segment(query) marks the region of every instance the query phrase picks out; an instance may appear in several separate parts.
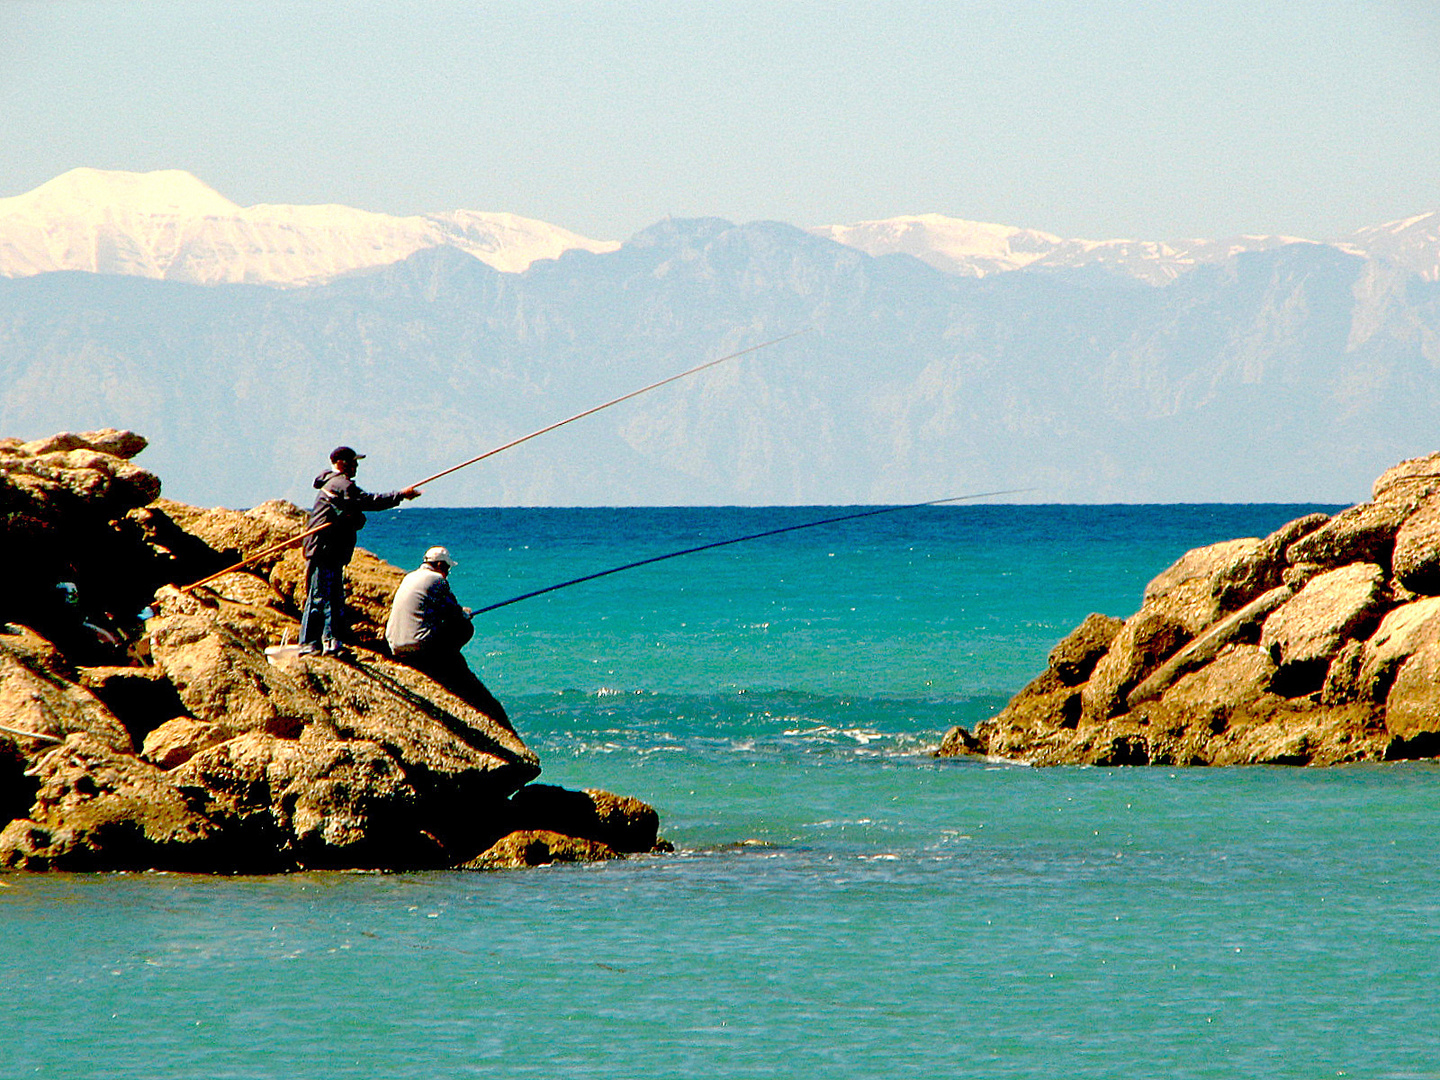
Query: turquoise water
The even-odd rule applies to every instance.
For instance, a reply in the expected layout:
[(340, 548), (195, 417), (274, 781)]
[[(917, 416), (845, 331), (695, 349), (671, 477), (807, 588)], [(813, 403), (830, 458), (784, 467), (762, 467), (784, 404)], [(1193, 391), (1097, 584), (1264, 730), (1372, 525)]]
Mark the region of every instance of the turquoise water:
[[(1190, 546), (1269, 530), (1309, 507), (967, 507), (909, 512), (687, 556), (483, 615), (470, 657), (541, 756), (548, 781), (633, 793), (657, 805), (677, 855), (509, 874), (323, 875), (230, 879), (157, 875), (0, 877), (0, 1076), (175, 1077), (1440, 1077), (1440, 863), (1435, 765), (1413, 764), (1321, 770), (1027, 769), (929, 757), (945, 727), (981, 720), (1040, 668), (1052, 643), (1092, 609), (1128, 615), (1147, 580)], [(703, 510), (413, 510), (376, 517), (365, 542), (402, 566), (441, 541), (463, 561), (453, 578), (463, 602), (476, 606), (634, 558), (836, 512), (779, 508)]]

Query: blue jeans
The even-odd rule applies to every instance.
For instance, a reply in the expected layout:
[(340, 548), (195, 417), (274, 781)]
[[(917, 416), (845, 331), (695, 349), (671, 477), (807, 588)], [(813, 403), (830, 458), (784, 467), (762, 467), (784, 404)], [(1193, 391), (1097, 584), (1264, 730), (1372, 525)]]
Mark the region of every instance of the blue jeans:
[(344, 566), (313, 560), (307, 567), (307, 583), (306, 602), (301, 624), (300, 644), (320, 646), (329, 649), (336, 647), (345, 628), (344, 583)]

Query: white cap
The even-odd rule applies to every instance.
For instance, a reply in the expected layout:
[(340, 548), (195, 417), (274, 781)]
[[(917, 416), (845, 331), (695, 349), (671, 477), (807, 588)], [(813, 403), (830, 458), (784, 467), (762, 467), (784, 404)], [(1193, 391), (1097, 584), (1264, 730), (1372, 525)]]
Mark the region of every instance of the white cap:
[(433, 546), (426, 551), (423, 561), (427, 563), (442, 563), (452, 568), (458, 565), (456, 561), (444, 546)]

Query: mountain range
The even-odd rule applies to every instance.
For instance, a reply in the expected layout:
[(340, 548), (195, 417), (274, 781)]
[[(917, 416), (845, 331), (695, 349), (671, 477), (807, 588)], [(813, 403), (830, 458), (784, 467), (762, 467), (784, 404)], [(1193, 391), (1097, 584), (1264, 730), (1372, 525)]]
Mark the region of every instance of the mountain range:
[(1373, 476), (1397, 459), (1431, 451), (1440, 374), (1440, 214), (1426, 214), (1323, 242), (1276, 236), (1181, 242), (1067, 240), (1038, 231), (929, 215), (806, 229), (773, 221), (664, 220), (621, 243), (596, 241), (529, 218), (469, 211), (398, 218), (341, 207), (237, 206), (184, 172), (120, 173), (78, 169), (0, 204), (0, 433), (26, 436), (103, 426), (133, 427), (152, 439), (143, 462), (167, 479), (167, 493), (196, 503), (246, 505), (279, 495), (308, 503), (308, 481), (337, 441), (371, 452), (362, 483), (393, 488), (691, 365), (803, 329), (808, 332), (644, 396), (436, 483), (426, 501), (451, 504), (898, 503), (986, 490), (1028, 488), (1006, 498), (1045, 501), (1355, 501)]

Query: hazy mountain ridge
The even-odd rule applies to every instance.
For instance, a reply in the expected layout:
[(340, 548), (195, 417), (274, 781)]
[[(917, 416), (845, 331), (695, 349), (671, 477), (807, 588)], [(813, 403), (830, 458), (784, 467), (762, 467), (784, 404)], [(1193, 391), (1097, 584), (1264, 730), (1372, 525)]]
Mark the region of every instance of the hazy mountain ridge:
[(1097, 267), (958, 278), (902, 256), (874, 257), (788, 225), (707, 220), (659, 222), (611, 254), (574, 250), (508, 274), (450, 248), (432, 248), (378, 270), (307, 288), (212, 287), (70, 272), (0, 282), (0, 431), (24, 436), (109, 425), (132, 427), (153, 439), (146, 459), (183, 499), (245, 506), (279, 494), (308, 502), (310, 480), (331, 444), (348, 441), (372, 453), (362, 480), (377, 489), (403, 484), (697, 362), (807, 327), (812, 331), (570, 426), (436, 484), (429, 501), (465, 504), (853, 503), (910, 501), (999, 488), (1037, 488), (1021, 498), (1042, 501), (1354, 501), (1387, 463), (1434, 448), (1433, 418), (1440, 393), (1440, 287), (1394, 265), (1321, 244), (1292, 244), (1199, 266), (1159, 289)]

